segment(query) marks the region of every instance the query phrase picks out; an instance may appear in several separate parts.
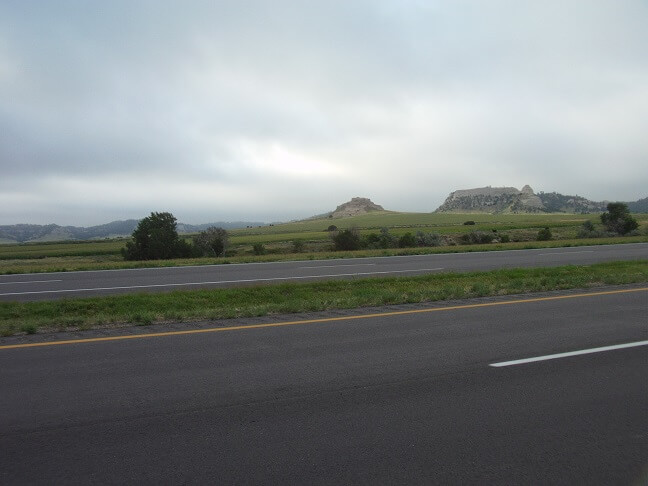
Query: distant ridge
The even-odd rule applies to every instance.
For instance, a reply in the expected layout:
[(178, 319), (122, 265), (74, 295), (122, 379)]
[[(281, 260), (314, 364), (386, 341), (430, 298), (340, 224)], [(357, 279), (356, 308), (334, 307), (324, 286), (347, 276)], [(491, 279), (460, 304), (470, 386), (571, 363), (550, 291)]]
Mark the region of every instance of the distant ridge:
[(549, 193), (540, 192), (536, 195), (530, 185), (525, 185), (522, 190), (512, 187), (486, 187), (453, 191), (435, 212), (480, 213), (595, 213), (605, 211), (607, 203), (591, 201), (580, 196), (563, 195), (555, 192)]
[[(130, 220), (116, 221), (101, 225), (89, 227), (61, 226), (55, 224), (43, 225), (34, 225), (24, 224), (0, 226), (0, 243), (16, 243), (62, 241), (87, 240), (123, 237), (130, 236), (138, 225), (139, 220), (131, 219)], [(226, 229), (243, 228), (250, 226), (261, 226), (266, 223), (252, 222), (218, 222), (206, 224), (194, 225), (181, 223), (177, 224), (178, 233), (193, 233), (202, 231), (212, 226), (218, 226)]]

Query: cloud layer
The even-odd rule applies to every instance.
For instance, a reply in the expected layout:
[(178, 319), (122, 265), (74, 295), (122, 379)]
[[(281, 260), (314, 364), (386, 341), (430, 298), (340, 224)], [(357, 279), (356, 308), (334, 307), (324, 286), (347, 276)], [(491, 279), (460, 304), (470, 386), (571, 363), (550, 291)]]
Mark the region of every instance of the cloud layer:
[(646, 196), (648, 166), (648, 5), (641, 1), (456, 2), (372, 1), (119, 2), (3, 2), (0, 14), (0, 223), (96, 224), (170, 209), (183, 222), (245, 219), (271, 221), (305, 217), (331, 209), (354, 196), (367, 196), (390, 210), (433, 211), (451, 190), (486, 185), (532, 185), (534, 189), (578, 194), (594, 199), (635, 199)]

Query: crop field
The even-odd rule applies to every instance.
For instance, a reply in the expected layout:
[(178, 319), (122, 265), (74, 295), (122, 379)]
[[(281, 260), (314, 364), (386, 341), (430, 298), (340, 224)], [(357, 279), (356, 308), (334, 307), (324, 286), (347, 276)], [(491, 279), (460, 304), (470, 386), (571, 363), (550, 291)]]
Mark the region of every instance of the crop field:
[(113, 255), (120, 255), (120, 250), (125, 244), (124, 240), (109, 240), (105, 241), (87, 241), (55, 243), (44, 243), (6, 244), (0, 244), (0, 261), (4, 260), (27, 259), (40, 259), (48, 257), (65, 257), (88, 256)]
[[(471, 251), (481, 251), (538, 247), (572, 246), (588, 244), (610, 244), (627, 242), (648, 241), (648, 214), (633, 214), (640, 225), (638, 236), (588, 239), (577, 238), (583, 223), (588, 220), (600, 227), (599, 215), (593, 214), (469, 214), (405, 213), (383, 211), (342, 219), (326, 218), (249, 228), (229, 230), (230, 246), (225, 257), (141, 262), (125, 262), (120, 254), (128, 239), (119, 239), (95, 241), (0, 244), (0, 274), (146, 267), (160, 266), (237, 263), (305, 259), (322, 259), (352, 256), (366, 256)], [(436, 233), (447, 238), (451, 245), (431, 248), (401, 248), (382, 250), (361, 250), (353, 252), (333, 252), (329, 229), (332, 224), (341, 229), (355, 228), (362, 237), (372, 233), (378, 234), (382, 228), (387, 228), (392, 236), (399, 237), (407, 233)], [(510, 244), (461, 245), (460, 235), (474, 231), (479, 231), (508, 236)], [(553, 237), (551, 241), (535, 242), (539, 228), (550, 227)], [(266, 255), (255, 255), (253, 249), (254, 244), (263, 244)], [(302, 242), (303, 246), (301, 253), (294, 253), (294, 241)], [(475, 224), (466, 225), (469, 220)], [(185, 235), (188, 241), (192, 235)]]
[(230, 233), (238, 236), (251, 235), (320, 232), (325, 232), (330, 225), (334, 225), (341, 229), (347, 229), (353, 227), (360, 229), (371, 229), (378, 230), (383, 227), (392, 228), (406, 228), (410, 230), (426, 229), (447, 230), (461, 227), (465, 221), (473, 221), (477, 224), (471, 228), (476, 229), (488, 226), (514, 228), (521, 228), (563, 225), (572, 225), (579, 226), (586, 220), (598, 221), (598, 216), (591, 214), (582, 215), (566, 214), (459, 214), (449, 213), (407, 213), (387, 211), (380, 211), (342, 219), (335, 219), (327, 218), (285, 223), (268, 226), (234, 230)]

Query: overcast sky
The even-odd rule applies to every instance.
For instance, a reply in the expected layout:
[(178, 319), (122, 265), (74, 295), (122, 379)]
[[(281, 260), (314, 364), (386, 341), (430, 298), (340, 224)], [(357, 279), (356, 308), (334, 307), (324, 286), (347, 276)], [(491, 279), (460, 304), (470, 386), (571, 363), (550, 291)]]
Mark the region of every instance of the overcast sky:
[(284, 221), (326, 212), (355, 196), (367, 197), (391, 210), (429, 212), (437, 208), (452, 190), (486, 186), (532, 186), (534, 190), (579, 195), (596, 200), (634, 200), (648, 196), (648, 3), (644, 0), (502, 0), (180, 1), (3, 0), (0, 4), (0, 224), (53, 223), (84, 226), (146, 216), (152, 211), (170, 211), (183, 223), (239, 220)]

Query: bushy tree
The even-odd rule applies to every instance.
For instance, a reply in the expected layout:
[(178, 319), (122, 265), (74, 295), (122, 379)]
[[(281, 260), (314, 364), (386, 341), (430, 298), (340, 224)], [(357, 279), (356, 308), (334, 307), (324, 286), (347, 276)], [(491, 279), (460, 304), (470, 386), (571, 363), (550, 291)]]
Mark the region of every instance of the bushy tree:
[(394, 236), (389, 233), (389, 229), (385, 227), (380, 229), (380, 234), (371, 233), (362, 238), (361, 245), (363, 248), (372, 249), (382, 249), (395, 248), (399, 246), (399, 238)]
[(548, 241), (552, 239), (552, 233), (550, 229), (551, 228), (546, 227), (544, 228), (539, 230), (537, 236), (537, 241)]
[(631, 216), (626, 204), (621, 202), (616, 202), (607, 204), (607, 212), (600, 215), (601, 221), (608, 231), (623, 235), (635, 230), (638, 228), (638, 222)]
[(201, 232), (193, 238), (193, 243), (197, 253), (203, 256), (213, 256), (218, 257), (223, 255), (229, 243), (228, 234), (226, 230), (220, 227), (211, 227), (206, 230)]
[(408, 232), (400, 237), (398, 243), (400, 248), (407, 248), (416, 247), (417, 245), (417, 241), (413, 234)]
[(346, 230), (339, 231), (333, 238), (334, 247), (336, 251), (349, 251), (356, 250), (360, 249), (361, 245), (361, 241), (359, 236), (356, 230), (352, 229), (344, 229)]
[(141, 220), (132, 235), (132, 241), (126, 243), (126, 247), (122, 249), (122, 254), (126, 260), (151, 260), (190, 257), (192, 252), (191, 246), (179, 237), (176, 228), (176, 219), (170, 212), (152, 212), (150, 216)]
[(416, 242), (417, 246), (424, 247), (434, 247), (442, 245), (443, 240), (440, 234), (436, 233), (425, 233), (419, 230), (416, 234)]

